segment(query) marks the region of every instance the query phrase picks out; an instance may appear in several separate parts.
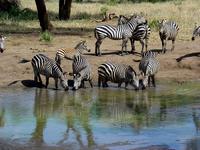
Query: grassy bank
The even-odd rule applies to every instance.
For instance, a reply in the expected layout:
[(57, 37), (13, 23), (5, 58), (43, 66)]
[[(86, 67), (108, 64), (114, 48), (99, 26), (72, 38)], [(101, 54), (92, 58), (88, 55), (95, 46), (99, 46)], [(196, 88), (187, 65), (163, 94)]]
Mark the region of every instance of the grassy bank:
[[(183, 40), (187, 40), (191, 38), (191, 33), (193, 29), (195, 22), (199, 23), (198, 22), (200, 11), (199, 6), (200, 8), (200, 1), (196, 0), (191, 0), (179, 1), (175, 1), (160, 3), (136, 3), (138, 4), (130, 3), (126, 3), (114, 5), (111, 5), (99, 3), (73, 3), (72, 6), (71, 19), (68, 21), (60, 21), (57, 19), (58, 5), (58, 1), (47, 1), (46, 5), (49, 12), (51, 21), (55, 28), (55, 32), (60, 30), (60, 32), (69, 30), (73, 32), (77, 29), (89, 31), (93, 31), (93, 28), (98, 24), (94, 21), (97, 19), (101, 19), (103, 11), (106, 10), (109, 12), (113, 12), (117, 14), (124, 14), (129, 15), (135, 12), (144, 14), (149, 21), (150, 27), (151, 25), (153, 31), (156, 32), (156, 22), (161, 19), (165, 18), (175, 20), (179, 24), (180, 28), (179, 39)], [(40, 28), (39, 23), (37, 19), (37, 15), (35, 3), (34, 1), (26, 0), (21, 0), (22, 5), (22, 9), (27, 8), (25, 13), (20, 14), (21, 16), (14, 15), (10, 15), (0, 12), (0, 32), (8, 33), (11, 32), (39, 32)], [(116, 24), (116, 20), (112, 20), (114, 21), (108, 22), (111, 24)], [(154, 33), (152, 35), (152, 39), (154, 39)]]

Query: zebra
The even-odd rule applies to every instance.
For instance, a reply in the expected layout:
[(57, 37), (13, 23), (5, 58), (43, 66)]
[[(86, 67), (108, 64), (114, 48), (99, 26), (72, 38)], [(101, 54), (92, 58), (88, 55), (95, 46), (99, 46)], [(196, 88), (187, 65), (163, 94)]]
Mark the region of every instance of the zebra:
[[(73, 58), (68, 57), (66, 54), (67, 49), (61, 48), (59, 49), (58, 49), (56, 53), (55, 60), (60, 66), (61, 64), (61, 60), (64, 58), (68, 60), (73, 60)], [(84, 50), (85, 51), (89, 52), (91, 51), (87, 46), (85, 43), (87, 42), (85, 41), (81, 41), (74, 47), (76, 48), (74, 48), (77, 54), (82, 54)]]
[[(134, 42), (137, 41), (139, 41), (142, 46), (141, 54), (142, 52), (143, 54), (144, 46), (145, 44), (145, 49), (147, 52), (148, 42), (151, 32), (151, 28), (147, 25), (149, 24), (139, 24), (134, 31), (133, 31), (131, 39), (130, 37), (131, 45), (131, 51), (134, 55), (135, 50), (135, 46)], [(124, 16), (125, 15), (120, 15), (118, 19), (118, 25), (126, 24), (129, 20), (129, 18)]]
[(31, 63), (33, 68), (34, 74), (34, 81), (38, 82), (38, 78), (41, 85), (42, 84), (42, 80), (41, 79), (40, 74), (44, 75), (46, 78), (46, 83), (45, 88), (47, 88), (49, 83), (49, 79), (50, 77), (54, 78), (55, 82), (55, 86), (57, 90), (58, 86), (58, 79), (60, 79), (60, 83), (62, 87), (66, 90), (68, 90), (68, 83), (66, 77), (66, 73), (63, 73), (63, 72), (60, 66), (54, 60), (49, 58), (46, 56), (42, 54), (37, 54), (32, 58)]
[(200, 26), (197, 26), (196, 22), (195, 25), (193, 32), (192, 39), (194, 42), (195, 38), (195, 37), (200, 36)]
[(86, 51), (90, 52), (90, 49), (88, 49), (85, 43), (86, 43), (86, 41), (84, 41), (79, 44), (74, 48), (77, 50), (77, 53), (73, 56), (72, 67), (74, 79), (74, 85), (73, 89), (77, 90), (80, 87), (84, 88), (85, 87), (84, 85), (84, 81), (89, 81), (91, 87), (93, 87), (91, 73), (91, 67), (86, 57), (83, 56), (82, 53), (83, 50), (88, 50)]
[(94, 31), (95, 37), (97, 40), (95, 44), (95, 52), (96, 56), (100, 56), (101, 54), (100, 50), (100, 46), (104, 38), (105, 39), (107, 37), (114, 40), (123, 40), (122, 45), (121, 55), (123, 55), (124, 50), (126, 53), (127, 51), (127, 43), (129, 38), (131, 38), (132, 34), (132, 33), (136, 28), (139, 24), (146, 24), (147, 22), (145, 18), (140, 16), (132, 16), (126, 24), (119, 25), (116, 27), (109, 25), (101, 25), (96, 27)]
[(159, 68), (159, 63), (156, 59), (154, 54), (152, 53), (146, 53), (146, 55), (144, 55), (139, 64), (139, 70), (143, 76), (144, 77), (142, 81), (143, 87), (144, 88), (146, 88), (148, 83), (148, 86), (150, 86), (152, 81), (153, 86), (156, 87), (155, 80), (155, 74), (158, 72)]
[(140, 89), (139, 88), (139, 80), (137, 75), (136, 74), (136, 73), (132, 67), (128, 65), (122, 64), (120, 64), (109, 62), (101, 64), (98, 68), (98, 85), (100, 88), (101, 84), (101, 82), (103, 87), (108, 87), (107, 81), (112, 81), (110, 82), (118, 83), (118, 87), (121, 87), (121, 85), (124, 81), (125, 83), (125, 88), (127, 88), (128, 84), (130, 84), (135, 87), (136, 90)]
[(4, 44), (6, 37), (5, 37), (2, 35), (0, 35), (0, 52), (3, 53), (5, 49), (4, 46)]
[(168, 40), (172, 40), (172, 46), (171, 51), (173, 51), (175, 47), (175, 42), (179, 29), (179, 27), (176, 22), (172, 21), (168, 21), (165, 19), (163, 19), (163, 20), (159, 22), (160, 26), (159, 33), (162, 44), (162, 50), (164, 54), (166, 51), (166, 41)]

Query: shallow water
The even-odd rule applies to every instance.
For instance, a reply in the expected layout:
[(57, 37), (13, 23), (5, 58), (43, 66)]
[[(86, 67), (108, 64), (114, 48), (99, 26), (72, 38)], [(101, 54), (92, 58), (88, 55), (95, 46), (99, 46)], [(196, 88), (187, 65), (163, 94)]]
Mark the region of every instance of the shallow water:
[(65, 92), (61, 90), (56, 91), (51, 89), (47, 89), (32, 88), (1, 90), (0, 95), (0, 139), (10, 142), (18, 143), (22, 145), (31, 144), (39, 147), (43, 145), (62, 147), (67, 147), (71, 149), (105, 149), (124, 150), (151, 146), (156, 145), (171, 149), (184, 150), (200, 150), (200, 82), (193, 82), (180, 85), (171, 83), (158, 85), (156, 89), (152, 88), (144, 91), (138, 91), (113, 88), (104, 89), (94, 88), (82, 89), (76, 92), (72, 91)]

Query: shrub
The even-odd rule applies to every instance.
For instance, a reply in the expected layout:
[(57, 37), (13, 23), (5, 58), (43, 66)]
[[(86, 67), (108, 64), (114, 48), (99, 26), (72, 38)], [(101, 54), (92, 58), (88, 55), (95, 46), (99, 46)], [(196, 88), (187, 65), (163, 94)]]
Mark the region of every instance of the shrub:
[(48, 31), (44, 31), (46, 32), (42, 32), (40, 36), (40, 41), (51, 42), (53, 39), (53, 35)]

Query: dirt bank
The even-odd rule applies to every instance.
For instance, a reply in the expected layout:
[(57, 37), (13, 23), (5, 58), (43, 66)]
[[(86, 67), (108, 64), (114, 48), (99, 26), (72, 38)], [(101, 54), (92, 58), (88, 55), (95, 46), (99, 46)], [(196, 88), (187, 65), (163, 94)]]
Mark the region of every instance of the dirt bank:
[[(94, 56), (94, 49), (95, 39), (92, 34), (76, 35), (55, 35), (54, 40), (50, 43), (46, 43), (39, 41), (39, 36), (35, 34), (19, 35), (8, 35), (6, 43), (6, 51), (0, 54), (1, 59), (0, 68), (1, 71), (0, 76), (0, 87), (5, 87), (14, 81), (29, 80), (33, 79), (33, 74), (32, 67), (30, 63), (22, 64), (18, 62), (24, 58), (29, 60), (38, 53), (43, 53), (54, 59), (56, 50), (60, 48), (64, 47), (69, 49), (69, 56), (73, 56), (73, 47), (81, 40), (86, 40), (92, 51), (90, 55), (85, 55), (88, 59), (92, 66), (94, 81), (95, 83), (97, 80), (97, 67), (102, 63), (107, 61), (111, 61), (115, 62), (128, 64), (132, 66), (138, 72), (138, 63), (134, 62), (133, 59), (139, 60), (141, 57), (134, 55), (127, 55), (122, 57), (116, 54), (109, 54), (98, 57)], [(169, 51), (165, 54), (161, 54), (157, 57), (160, 63), (160, 69), (156, 77), (159, 80), (170, 80), (179, 82), (192, 80), (196, 80), (200, 79), (200, 58), (198, 57), (188, 58), (179, 63), (176, 62), (176, 58), (185, 54), (195, 52), (199, 52), (199, 38), (193, 42), (189, 40), (187, 41), (177, 41), (175, 49), (173, 52)], [(101, 49), (104, 50), (101, 52), (105, 54), (107, 53), (119, 51), (121, 48), (121, 41), (114, 41), (107, 39), (102, 43)], [(149, 41), (149, 49), (160, 49), (162, 45), (158, 37), (157, 40)], [(71, 62), (67, 60), (62, 61), (63, 70), (71, 72)], [(171, 41), (166, 44), (169, 49), (171, 46)], [(140, 48), (140, 44), (136, 44), (137, 52)], [(53, 85), (54, 82), (51, 79), (50, 83)], [(128, 48), (130, 49), (130, 44)]]

